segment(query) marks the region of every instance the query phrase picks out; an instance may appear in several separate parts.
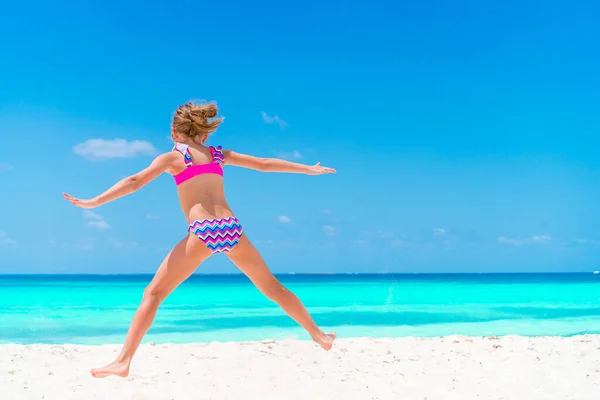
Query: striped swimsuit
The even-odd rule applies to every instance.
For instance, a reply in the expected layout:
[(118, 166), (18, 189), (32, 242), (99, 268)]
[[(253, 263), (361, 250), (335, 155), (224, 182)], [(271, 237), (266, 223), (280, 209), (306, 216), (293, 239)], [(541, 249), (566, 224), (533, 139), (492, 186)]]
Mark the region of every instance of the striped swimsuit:
[[(202, 241), (213, 254), (227, 252), (231, 250), (238, 244), (243, 232), (242, 227), (239, 221), (236, 217), (231, 216), (226, 218), (195, 220), (190, 223), (188, 227), (188, 232), (193, 234)], [(176, 143), (173, 149), (179, 152), (183, 155), (186, 169), (174, 177), (177, 186), (192, 178), (202, 174), (215, 174), (223, 176), (222, 165), (224, 161), (224, 155), (220, 146), (216, 147), (210, 147), (211, 155), (211, 162), (206, 164), (194, 164), (188, 144)]]

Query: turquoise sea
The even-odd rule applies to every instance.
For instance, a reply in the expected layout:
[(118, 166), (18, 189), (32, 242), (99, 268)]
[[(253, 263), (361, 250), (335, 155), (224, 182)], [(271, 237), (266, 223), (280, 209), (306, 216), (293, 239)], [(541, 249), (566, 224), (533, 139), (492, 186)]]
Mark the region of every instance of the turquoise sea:
[[(389, 337), (416, 336), (431, 337), (454, 334), (473, 335), (557, 335), (564, 336), (588, 333), (600, 334), (600, 275), (586, 274), (485, 274), (281, 275), (280, 279), (303, 300), (319, 325), (338, 332), (339, 337)], [(150, 275), (82, 276), (48, 275), (9, 276), (0, 276), (0, 343), (69, 343), (92, 344), (121, 343), (145, 287), (151, 279)], [(264, 298), (243, 275), (195, 275), (177, 289), (161, 308), (145, 342), (172, 343), (300, 338), (307, 339), (306, 334), (274, 304)]]

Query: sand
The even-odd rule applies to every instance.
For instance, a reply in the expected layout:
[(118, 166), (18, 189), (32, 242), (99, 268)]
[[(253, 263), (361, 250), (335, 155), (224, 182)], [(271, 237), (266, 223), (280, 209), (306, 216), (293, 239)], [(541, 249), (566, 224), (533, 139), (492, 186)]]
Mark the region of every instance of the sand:
[(408, 338), (388, 339), (339, 339), (331, 352), (324, 352), (308, 341), (269, 341), (246, 343), (229, 343), (142, 345), (134, 361), (130, 378), (93, 379), (88, 369), (110, 362), (121, 346), (37, 345), (0, 345), (1, 400), (26, 400), (30, 399), (59, 400), (125, 399), (144, 400), (299, 399), (333, 400), (340, 399), (451, 400), (486, 399), (545, 400), (591, 400), (600, 399), (600, 336), (587, 335), (570, 338), (529, 338), (514, 336), (499, 338), (474, 338), (457, 336), (431, 339)]

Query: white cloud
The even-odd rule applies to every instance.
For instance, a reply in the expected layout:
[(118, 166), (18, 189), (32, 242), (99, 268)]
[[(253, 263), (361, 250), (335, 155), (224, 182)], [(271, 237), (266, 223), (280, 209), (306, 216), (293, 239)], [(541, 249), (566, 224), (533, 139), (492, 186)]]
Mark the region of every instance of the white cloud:
[(277, 157), (283, 159), (291, 161), (297, 160), (301, 160), (304, 156), (297, 150), (295, 150), (291, 152), (282, 152), (276, 153)]
[(129, 141), (122, 139), (107, 140), (101, 139), (90, 139), (82, 143), (75, 145), (73, 148), (74, 153), (92, 161), (116, 158), (132, 158), (140, 154), (144, 155), (153, 156), (159, 153), (150, 142), (137, 140)]
[(90, 210), (84, 209), (83, 212), (83, 218), (88, 220), (87, 225), (92, 228), (101, 229), (110, 229), (110, 225), (105, 221), (104, 217)]
[(0, 163), (0, 171), (8, 171), (13, 169), (13, 166), (7, 163)]
[(151, 214), (146, 214), (145, 218), (152, 220), (159, 220), (160, 218), (159, 216)]
[(498, 242), (504, 244), (516, 246), (520, 246), (532, 243), (546, 243), (551, 241), (551, 237), (547, 235), (535, 235), (531, 238), (519, 239), (510, 237), (506, 237), (502, 236), (498, 238)]
[(433, 236), (442, 236), (446, 234), (447, 233), (445, 229), (441, 228), (434, 228), (433, 231)]
[(329, 225), (323, 225), (322, 228), (323, 232), (327, 235), (329, 236), (333, 236), (337, 235), (338, 230), (336, 227)]
[(100, 220), (98, 221), (94, 220), (92, 221), (88, 221), (88, 226), (93, 228), (102, 229), (110, 229), (110, 225), (104, 220)]
[(292, 222), (291, 218), (283, 215), (278, 217), (278, 222), (283, 223), (290, 223)]
[(551, 237), (547, 235), (536, 235), (534, 236), (533, 236), (532, 240), (535, 242), (541, 243), (550, 241), (551, 239)]
[(322, 213), (327, 215), (332, 213), (332, 211), (328, 209), (324, 209), (321, 211)]
[(498, 242), (505, 244), (511, 245), (518, 246), (525, 244), (525, 241), (512, 238), (508, 237), (504, 237), (502, 236), (498, 238)]
[(86, 209), (84, 209), (83, 212), (83, 216), (85, 219), (98, 220), (103, 220), (104, 218), (104, 217), (90, 210)]
[(286, 128), (288, 125), (286, 121), (282, 119), (278, 116), (277, 115), (271, 116), (264, 112), (261, 112), (262, 116), (263, 119), (266, 124), (277, 124), (282, 130)]
[(17, 243), (16, 240), (15, 240), (11, 238), (4, 232), (0, 231), (0, 245), (12, 245)]

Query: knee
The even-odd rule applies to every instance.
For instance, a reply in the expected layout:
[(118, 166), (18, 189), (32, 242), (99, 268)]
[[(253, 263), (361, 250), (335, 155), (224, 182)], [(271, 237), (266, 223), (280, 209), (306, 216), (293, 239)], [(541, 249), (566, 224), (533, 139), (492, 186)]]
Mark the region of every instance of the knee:
[(158, 307), (164, 300), (168, 296), (158, 288), (152, 285), (150, 285), (145, 288), (144, 293), (144, 300)]
[(263, 286), (261, 290), (266, 297), (275, 302), (277, 302), (284, 296), (289, 292), (279, 281), (275, 280)]

